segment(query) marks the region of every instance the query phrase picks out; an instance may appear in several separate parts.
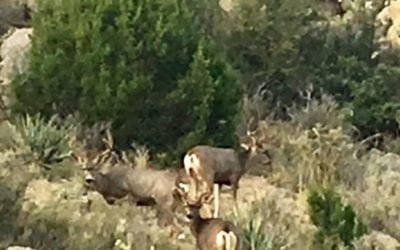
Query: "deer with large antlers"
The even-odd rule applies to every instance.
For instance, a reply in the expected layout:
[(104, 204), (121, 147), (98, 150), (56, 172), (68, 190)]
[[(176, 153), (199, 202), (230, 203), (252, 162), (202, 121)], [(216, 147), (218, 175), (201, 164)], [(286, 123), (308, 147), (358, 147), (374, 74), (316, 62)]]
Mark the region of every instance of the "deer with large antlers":
[[(255, 137), (256, 131), (248, 129), (253, 122), (259, 123), (252, 118), (247, 126), (247, 135), (240, 138), (240, 149), (214, 147), (206, 145), (198, 145), (189, 150), (184, 157), (183, 164), (190, 181), (189, 188), (189, 199), (193, 200), (197, 200), (198, 196), (206, 193), (205, 197), (209, 198), (204, 200), (209, 204), (214, 197), (214, 217), (218, 217), (219, 209), (219, 190), (222, 185), (227, 185), (232, 187), (233, 193), (233, 197), (236, 203), (236, 201), (240, 178), (246, 173), (249, 168), (248, 160), (257, 153), (260, 153), (260, 146)], [(210, 209), (208, 207), (208, 213), (211, 213)], [(201, 191), (199, 187), (204, 187)]]
[(188, 210), (187, 217), (191, 222), (190, 225), (190, 230), (196, 241), (197, 248), (200, 250), (241, 250), (241, 246), (240, 231), (233, 222), (225, 220), (221, 218), (203, 218), (200, 214), (200, 210), (207, 198), (207, 194), (204, 193), (195, 201), (188, 200), (187, 196), (188, 192), (182, 192), (178, 190), (178, 192), (185, 204)]
[[(157, 216), (161, 225), (170, 225), (177, 226), (175, 219), (174, 213), (181, 201), (176, 192), (176, 186), (177, 180), (185, 179), (185, 171), (163, 170), (148, 168), (138, 168), (133, 166), (115, 155), (110, 154), (112, 142), (108, 141), (107, 146), (107, 150), (101, 153), (81, 152), (75, 152), (71, 155), (83, 168), (85, 172), (85, 185), (88, 189), (96, 191), (101, 194), (107, 203), (111, 205), (120, 199), (128, 197), (131, 202), (141, 206), (152, 206), (156, 208), (157, 212)], [(113, 157), (117, 157), (117, 164), (105, 173), (99, 169), (113, 159)]]

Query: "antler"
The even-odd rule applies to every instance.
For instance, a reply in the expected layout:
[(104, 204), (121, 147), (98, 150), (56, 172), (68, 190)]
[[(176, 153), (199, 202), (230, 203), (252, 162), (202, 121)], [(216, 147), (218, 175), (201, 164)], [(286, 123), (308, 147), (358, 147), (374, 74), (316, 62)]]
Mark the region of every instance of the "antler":
[(254, 146), (256, 144), (256, 140), (255, 135), (257, 131), (258, 127), (259, 119), (258, 114), (256, 111), (252, 111), (253, 114), (249, 120), (247, 124), (247, 127), (246, 132), (247, 136), (249, 136)]
[(88, 156), (86, 151), (84, 150), (82, 145), (81, 144), (80, 142), (79, 145), (75, 134), (73, 135), (72, 135), (68, 143), (69, 147), (71, 148), (71, 151), (70, 155), (83, 167), (81, 168), (85, 168), (86, 164), (88, 161)]
[(107, 128), (105, 132), (106, 133), (106, 137), (101, 139), (103, 140), (102, 141), (106, 147), (106, 149), (100, 154), (98, 159), (99, 163), (103, 163), (111, 161), (114, 159), (118, 162), (128, 163), (129, 161), (125, 153), (126, 152), (121, 152), (121, 155), (118, 154), (117, 150), (114, 145), (114, 140), (111, 133), (109, 128)]
[(208, 193), (203, 193), (195, 200), (194, 201), (189, 199), (189, 192), (188, 192), (179, 186), (175, 186), (174, 190), (181, 198), (185, 205), (190, 206), (194, 206), (201, 207), (203, 204), (208, 203), (209, 203), (209, 198), (210, 198)]

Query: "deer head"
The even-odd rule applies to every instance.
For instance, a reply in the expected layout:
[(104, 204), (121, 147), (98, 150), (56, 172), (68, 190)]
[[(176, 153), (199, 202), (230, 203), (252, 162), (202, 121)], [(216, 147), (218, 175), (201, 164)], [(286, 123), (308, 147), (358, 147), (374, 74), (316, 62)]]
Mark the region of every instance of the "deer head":
[(251, 154), (255, 154), (257, 151), (258, 153), (261, 146), (260, 142), (262, 139), (258, 129), (258, 123), (259, 121), (257, 117), (253, 116), (249, 120), (246, 126), (246, 130), (245, 135), (239, 135), (239, 139), (240, 147), (242, 150)]
[(187, 212), (186, 217), (190, 220), (199, 216), (200, 214), (200, 209), (202, 208), (203, 204), (207, 204), (208, 202), (208, 194), (204, 193), (199, 196), (197, 200), (193, 200), (189, 199), (187, 190), (177, 187), (176, 190), (187, 209)]
[(110, 161), (114, 157), (112, 149), (113, 143), (110, 139), (111, 135), (108, 135), (108, 138), (102, 140), (106, 144), (106, 148), (103, 152), (96, 149), (90, 149), (87, 144), (87, 141), (85, 140), (81, 143), (77, 143), (76, 136), (70, 141), (75, 142), (76, 145), (73, 146), (74, 150), (71, 155), (74, 160), (78, 162), (84, 172), (85, 178), (85, 183), (88, 188), (93, 189), (100, 183), (96, 183), (101, 179), (102, 174), (100, 171), (100, 167), (104, 165)]
[(72, 156), (78, 163), (81, 167), (84, 172), (85, 179), (85, 183), (87, 187), (93, 189), (96, 185), (100, 175), (101, 175), (100, 170), (101, 160), (100, 162), (101, 156), (99, 155), (95, 156), (86, 152), (79, 152), (81, 153), (73, 152)]
[[(266, 149), (268, 139), (259, 127), (259, 116), (257, 112), (253, 112), (253, 114), (246, 124), (246, 129), (244, 134), (242, 128), (242, 135), (237, 136), (239, 137), (240, 148), (238, 149), (239, 155), (239, 160), (246, 168), (252, 165), (266, 165), (270, 164), (271, 160), (271, 156), (267, 147)], [(253, 163), (248, 164), (249, 159)]]

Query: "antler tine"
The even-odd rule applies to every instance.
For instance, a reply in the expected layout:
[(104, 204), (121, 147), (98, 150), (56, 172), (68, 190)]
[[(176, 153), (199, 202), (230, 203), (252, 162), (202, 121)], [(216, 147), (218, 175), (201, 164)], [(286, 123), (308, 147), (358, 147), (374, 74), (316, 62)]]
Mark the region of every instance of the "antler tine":
[(106, 131), (106, 138), (102, 138), (102, 142), (105, 144), (108, 149), (112, 149), (114, 146), (114, 141), (111, 133), (109, 128), (107, 128)]
[(254, 111), (253, 110), (253, 115), (251, 117), (248, 122), (247, 127), (247, 135), (251, 136), (252, 135), (254, 134), (258, 127), (258, 123), (259, 119), (258, 118), (258, 114), (254, 114), (256, 112)]
[(194, 202), (190, 202), (189, 200), (188, 204), (191, 205), (192, 205), (200, 207), (204, 204), (209, 202), (209, 194), (207, 193), (202, 193)]

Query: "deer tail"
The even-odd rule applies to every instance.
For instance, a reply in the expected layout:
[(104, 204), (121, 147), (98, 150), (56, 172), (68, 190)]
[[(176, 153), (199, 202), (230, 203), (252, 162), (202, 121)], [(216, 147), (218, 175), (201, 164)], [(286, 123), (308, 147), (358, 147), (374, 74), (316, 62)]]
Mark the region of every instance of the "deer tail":
[(222, 231), (221, 231), (217, 234), (216, 239), (216, 244), (219, 249), (229, 250), (233, 250), (236, 249), (237, 242), (237, 238), (235, 234), (232, 232), (226, 233), (228, 232)]
[(193, 174), (197, 174), (200, 167), (200, 161), (198, 157), (194, 154), (188, 154), (190, 153), (186, 154), (183, 161), (185, 170), (189, 176), (193, 177)]

